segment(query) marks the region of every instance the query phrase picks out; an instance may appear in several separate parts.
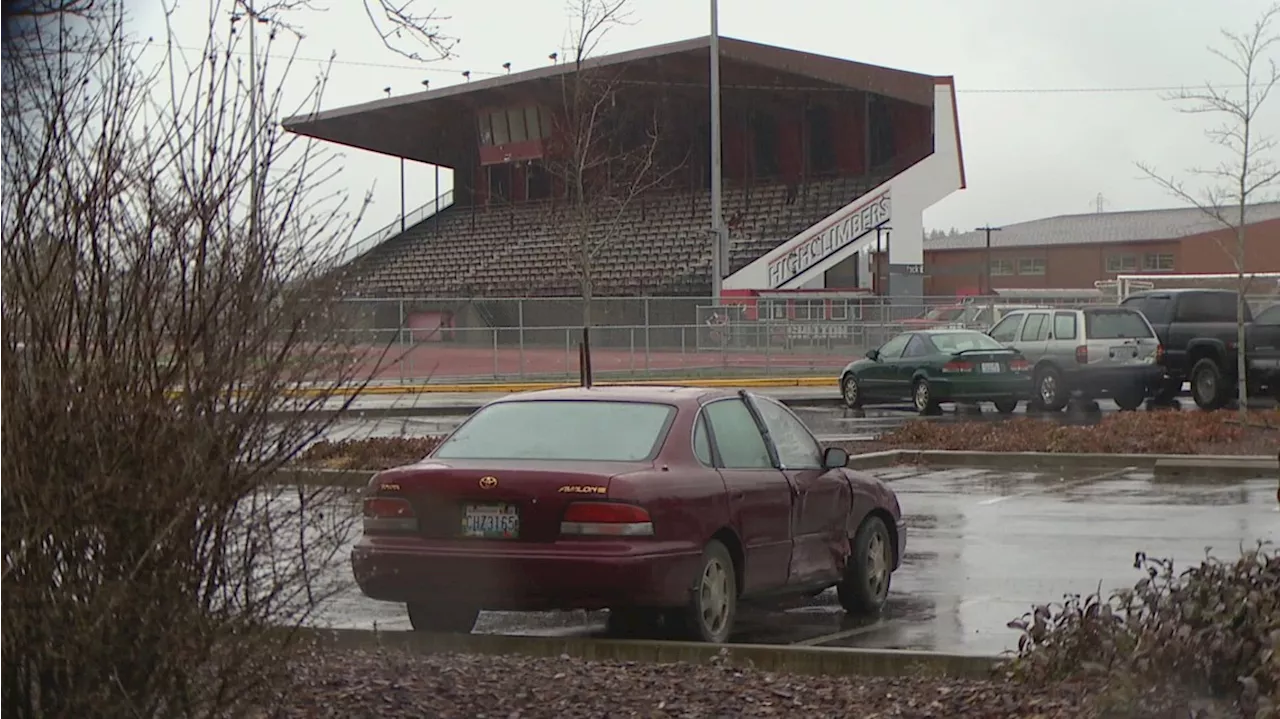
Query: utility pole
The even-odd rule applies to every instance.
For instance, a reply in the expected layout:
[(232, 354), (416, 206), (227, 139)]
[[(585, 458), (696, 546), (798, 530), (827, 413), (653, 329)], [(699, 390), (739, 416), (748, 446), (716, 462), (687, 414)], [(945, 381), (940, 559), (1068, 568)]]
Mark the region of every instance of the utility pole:
[[(258, 117), (258, 96), (259, 92), (256, 75), (256, 24), (266, 24), (270, 20), (259, 15), (250, 4), (250, 0), (238, 0), (249, 22), (250, 65), (249, 69), (251, 165), (250, 174), (250, 206), (249, 233), (251, 242), (256, 246), (259, 217), (260, 194), (259, 189), (259, 135), (260, 125)], [(232, 19), (233, 23), (240, 18), (233, 12)]]
[(985, 236), (985, 271), (983, 276), (985, 277), (985, 284), (984, 293), (989, 295), (993, 294), (991, 267), (992, 262), (991, 255), (992, 244), (991, 243), (991, 233), (1000, 231), (1004, 228), (998, 227), (986, 226), (976, 228), (976, 231), (984, 232)]
[(711, 231), (713, 244), (712, 261), (712, 296), (714, 306), (719, 307), (722, 302), (722, 286), (725, 248), (722, 209), (721, 117), (720, 98), (720, 67), (717, 0), (710, 0), (710, 37), (709, 44), (710, 66), (710, 79), (711, 209)]

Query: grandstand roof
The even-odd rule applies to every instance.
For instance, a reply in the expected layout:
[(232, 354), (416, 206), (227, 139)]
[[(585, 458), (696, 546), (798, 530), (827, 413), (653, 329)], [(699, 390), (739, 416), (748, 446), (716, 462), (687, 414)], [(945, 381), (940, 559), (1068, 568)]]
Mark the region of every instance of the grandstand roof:
[[(1198, 208), (1185, 208), (1065, 215), (1009, 225), (991, 235), (992, 248), (1056, 245), (1102, 244), (1176, 239), (1223, 229), (1221, 224)], [(975, 231), (947, 237), (925, 238), (924, 249), (929, 251), (985, 248), (985, 232)], [(1246, 211), (1246, 219), (1249, 224), (1280, 218), (1280, 201), (1250, 205)]]
[[(433, 164), (454, 166), (475, 161), (476, 110), (532, 100), (542, 94), (549, 82), (575, 73), (573, 63), (559, 63), (526, 71), (284, 119), (283, 127), (291, 132), (362, 149)], [(863, 90), (931, 107), (936, 77), (745, 41), (721, 36), (722, 89), (826, 91), (845, 89)], [(709, 37), (702, 37), (592, 58), (583, 63), (583, 69), (627, 66), (628, 80), (677, 87), (706, 87), (709, 73)]]

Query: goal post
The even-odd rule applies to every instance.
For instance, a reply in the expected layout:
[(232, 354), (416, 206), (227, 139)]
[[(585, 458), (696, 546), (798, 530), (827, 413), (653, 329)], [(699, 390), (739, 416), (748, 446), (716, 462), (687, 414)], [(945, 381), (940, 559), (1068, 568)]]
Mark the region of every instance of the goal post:
[[(1182, 288), (1192, 288), (1238, 290), (1240, 277), (1237, 273), (1184, 274), (1160, 273), (1156, 274), (1119, 274), (1115, 280), (1100, 281), (1094, 284), (1100, 289), (1107, 290), (1113, 288), (1119, 301), (1137, 291)], [(1268, 302), (1280, 299), (1280, 272), (1256, 272), (1243, 275), (1247, 284), (1244, 295), (1252, 302)]]

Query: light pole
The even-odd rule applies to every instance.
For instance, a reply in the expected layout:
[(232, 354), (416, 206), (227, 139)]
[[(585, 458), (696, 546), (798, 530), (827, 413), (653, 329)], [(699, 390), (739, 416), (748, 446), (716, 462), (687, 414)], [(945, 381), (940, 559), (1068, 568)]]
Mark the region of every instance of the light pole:
[(711, 231), (713, 244), (712, 259), (712, 285), (713, 305), (719, 307), (722, 302), (722, 288), (725, 247), (722, 208), (721, 124), (720, 90), (720, 68), (717, 0), (710, 0), (710, 35), (709, 44), (710, 66), (710, 79), (711, 209)]
[[(259, 89), (256, 80), (256, 24), (266, 24), (270, 19), (262, 16), (250, 5), (250, 0), (237, 0), (249, 20), (250, 65), (249, 70), (251, 166), (250, 173), (250, 207), (249, 230), (250, 240), (256, 245), (259, 216), (259, 168), (258, 149), (259, 141), (258, 98)], [(239, 15), (232, 12), (232, 24), (241, 19)]]
[[(403, 157), (399, 157), (400, 183), (400, 218), (401, 232), (403, 233), (406, 228), (406, 212), (405, 189), (405, 161)], [(389, 99), (390, 97), (392, 88), (389, 86), (383, 89)]]

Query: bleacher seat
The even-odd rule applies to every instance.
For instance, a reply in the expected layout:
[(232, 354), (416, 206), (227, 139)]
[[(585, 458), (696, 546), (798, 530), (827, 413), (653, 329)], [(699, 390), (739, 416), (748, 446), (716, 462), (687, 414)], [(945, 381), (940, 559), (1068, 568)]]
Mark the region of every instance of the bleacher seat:
[[(514, 204), (495, 202), (486, 207), (454, 206), (410, 228), (359, 257), (347, 267), (365, 296), (474, 296), (507, 297), (579, 295), (581, 290), (578, 278), (579, 252), (563, 202), (540, 201)], [(705, 295), (710, 291), (709, 190), (693, 194), (673, 192), (657, 193), (631, 203), (619, 219), (597, 218), (585, 233), (593, 239), (593, 292), (598, 296), (670, 295), (683, 296)], [(884, 178), (850, 177), (812, 180), (798, 188), (790, 204), (784, 184), (727, 187), (723, 195), (723, 213), (730, 235), (729, 271), (739, 269), (875, 187)]]

